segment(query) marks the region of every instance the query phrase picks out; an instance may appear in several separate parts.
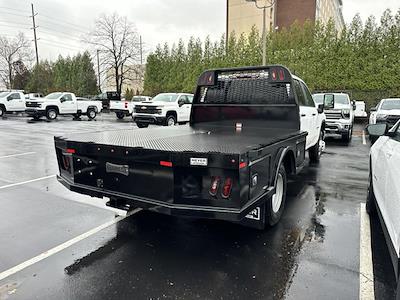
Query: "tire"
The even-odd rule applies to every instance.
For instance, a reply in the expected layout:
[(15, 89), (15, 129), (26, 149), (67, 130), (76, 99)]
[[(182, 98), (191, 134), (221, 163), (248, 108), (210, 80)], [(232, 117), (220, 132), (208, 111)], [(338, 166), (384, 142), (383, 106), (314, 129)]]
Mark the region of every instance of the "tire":
[(367, 198), (366, 205), (366, 209), (367, 213), (371, 216), (374, 216), (376, 213), (376, 199), (374, 194), (372, 178), (372, 173), (370, 169), (369, 178), (369, 182)]
[(165, 122), (165, 126), (175, 126), (177, 123), (177, 121), (174, 115), (168, 115)]
[(266, 214), (267, 222), (269, 226), (273, 226), (277, 224), (281, 218), (284, 210), (286, 198), (287, 181), (287, 177), (285, 168), (283, 164), (279, 167), (277, 179), (275, 190), (276, 189), (275, 193), (266, 203)]
[(124, 119), (125, 115), (125, 114), (121, 112), (117, 112), (116, 115), (117, 118), (121, 120)]
[(309, 156), (310, 160), (312, 163), (316, 163), (320, 161), (320, 158), (322, 154), (322, 149), (321, 140), (322, 142), (324, 138), (324, 134), (322, 130), (320, 132), (319, 138), (316, 144), (309, 149)]
[(0, 117), (4, 117), (6, 113), (6, 111), (5, 107), (1, 106), (0, 107)]
[(46, 118), (49, 120), (53, 120), (57, 119), (58, 113), (56, 109), (55, 108), (51, 108), (46, 111)]
[(342, 139), (345, 143), (349, 143), (351, 141), (352, 137), (352, 128), (350, 128), (349, 131), (343, 134), (342, 135)]
[(150, 124), (137, 122), (136, 124), (138, 127), (139, 128), (147, 128), (149, 125)]
[(89, 120), (91, 120), (95, 119), (97, 115), (96, 110), (92, 108), (88, 108), (87, 112), (87, 116)]

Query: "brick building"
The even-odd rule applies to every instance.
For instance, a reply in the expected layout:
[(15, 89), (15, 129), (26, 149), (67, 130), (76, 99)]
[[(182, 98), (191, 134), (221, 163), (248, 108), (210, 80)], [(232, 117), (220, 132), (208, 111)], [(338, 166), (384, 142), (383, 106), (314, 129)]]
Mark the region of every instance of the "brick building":
[[(314, 22), (319, 21), (326, 24), (331, 18), (334, 22), (337, 30), (340, 31), (344, 28), (344, 21), (342, 11), (342, 0), (276, 0), (273, 6), (266, 10), (266, 23), (267, 31), (274, 30), (278, 30), (285, 27), (288, 27), (296, 21), (302, 23), (308, 19)], [(227, 10), (226, 31), (228, 36), (233, 30), (237, 34), (248, 33), (255, 24), (260, 33), (262, 30), (262, 9), (257, 9), (253, 3), (245, 0), (227, 0)], [(258, 4), (262, 5), (267, 0), (258, 0)]]

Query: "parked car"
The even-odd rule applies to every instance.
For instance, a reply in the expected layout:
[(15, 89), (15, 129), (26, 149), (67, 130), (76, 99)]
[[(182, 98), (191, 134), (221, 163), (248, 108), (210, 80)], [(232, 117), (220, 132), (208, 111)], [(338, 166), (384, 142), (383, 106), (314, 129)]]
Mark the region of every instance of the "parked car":
[(182, 123), (189, 122), (190, 119), (191, 109), (193, 98), (193, 94), (179, 93), (161, 93), (156, 96), (150, 101), (142, 102), (134, 106), (134, 120), (139, 128), (147, 127), (151, 124), (170, 126), (176, 125), (178, 123)]
[(354, 112), (354, 117), (357, 118), (367, 118), (366, 105), (364, 101), (355, 101), (356, 107), (355, 111)]
[(25, 96), (23, 92), (19, 91), (6, 91), (4, 92), (0, 92), (0, 117), (3, 117), (5, 114), (17, 112), (24, 112), (25, 110)]
[(373, 217), (378, 216), (382, 227), (393, 265), (396, 279), (398, 283), (396, 299), (400, 299), (400, 201), (400, 119), (392, 128), (386, 123), (369, 124), (367, 128), (368, 134), (378, 140), (372, 146), (370, 152), (370, 170), (368, 196), (366, 206), (368, 213)]
[[(57, 179), (70, 190), (98, 197), (109, 196), (108, 206), (127, 209), (138, 207), (162, 213), (190, 217), (226, 220), (261, 229), (278, 223), (284, 210), (286, 197), (288, 176), (296, 174), (306, 165), (305, 152), (309, 150), (311, 161), (318, 161), (321, 153), (320, 137), (322, 124), (318, 124), (318, 111), (307, 87), (301, 79), (292, 76), (289, 70), (281, 66), (263, 66), (212, 70), (204, 72), (200, 77), (193, 103), (189, 126), (146, 129), (146, 134), (141, 130), (127, 130), (78, 134), (54, 138), (60, 174)], [(167, 108), (157, 108), (161, 102), (178, 102), (182, 94), (162, 94), (153, 99), (157, 104), (154, 109), (167, 110)], [(304, 102), (304, 109), (298, 107)], [(307, 128), (307, 132), (300, 129)]]
[(92, 98), (92, 100), (99, 101), (103, 102), (102, 103), (102, 110), (108, 111), (110, 108), (110, 101), (114, 100), (115, 101), (120, 101), (121, 99), (121, 97), (119, 93), (115, 91), (109, 91), (100, 94)]
[(340, 93), (318, 93), (313, 95), (314, 101), (319, 104), (324, 104), (325, 110), (324, 110), (326, 117), (326, 124), (325, 131), (327, 134), (340, 135), (343, 141), (348, 142), (351, 140), (352, 136), (354, 121), (354, 116), (355, 104), (351, 102), (348, 94)]
[(76, 119), (82, 115), (86, 115), (90, 120), (96, 118), (96, 115), (100, 112), (102, 107), (100, 102), (96, 101), (81, 100), (77, 100), (75, 94), (68, 92), (54, 92), (41, 99), (37, 99), (26, 101), (26, 113), (35, 119), (38, 119), (45, 116), (48, 120), (55, 120), (58, 115), (73, 115)]
[(386, 99), (382, 99), (375, 108), (371, 108), (371, 113), (369, 123), (372, 124), (381, 123), (385, 123), (392, 127), (400, 118), (400, 98), (390, 98)]
[(43, 94), (39, 93), (28, 93), (30, 94), (25, 94), (25, 99), (30, 100), (28, 99), (32, 99), (43, 98), (44, 97)]
[(145, 96), (133, 96), (131, 100), (131, 101), (122, 100), (120, 101), (110, 101), (110, 111), (115, 113), (118, 119), (122, 119), (126, 116), (132, 116), (133, 119), (134, 117), (134, 106), (139, 102), (147, 101), (147, 102), (151, 101), (151, 97)]

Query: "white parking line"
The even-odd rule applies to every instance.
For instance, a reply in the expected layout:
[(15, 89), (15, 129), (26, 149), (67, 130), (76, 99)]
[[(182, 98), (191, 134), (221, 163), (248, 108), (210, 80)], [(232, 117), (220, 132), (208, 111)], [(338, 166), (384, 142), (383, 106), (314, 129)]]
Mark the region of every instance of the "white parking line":
[(366, 211), (365, 203), (361, 203), (360, 214), (360, 272), (359, 276), (360, 280), (359, 291), (359, 300), (371, 300), (375, 299), (374, 290), (374, 278), (372, 256), (371, 241), (370, 220), (368, 215)]
[(21, 156), (28, 155), (36, 154), (36, 152), (28, 152), (24, 153), (10, 155), (0, 156), (0, 159), (9, 158)]
[(365, 132), (363, 129), (362, 136), (362, 140), (364, 145), (366, 145), (366, 139)]
[(17, 183), (15, 183), (3, 186), (0, 186), (0, 190), (3, 189), (4, 189), (16, 186), (23, 185), (29, 183), (38, 181), (46, 179), (55, 177), (57, 175), (50, 175), (48, 176), (42, 177), (26, 181)]
[(128, 213), (126, 216), (119, 216), (112, 220), (103, 224), (84, 233), (55, 247), (48, 250), (24, 262), (5, 271), (0, 274), (0, 281), (26, 268), (47, 258), (75, 244), (89, 237), (110, 226), (117, 223), (125, 218), (134, 214), (142, 210), (138, 208)]

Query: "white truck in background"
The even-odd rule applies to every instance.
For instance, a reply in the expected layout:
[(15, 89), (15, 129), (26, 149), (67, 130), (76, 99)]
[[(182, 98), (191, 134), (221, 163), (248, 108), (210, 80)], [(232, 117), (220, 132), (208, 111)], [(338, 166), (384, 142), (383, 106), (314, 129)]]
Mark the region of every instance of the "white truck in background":
[(66, 92), (54, 92), (41, 99), (34, 99), (26, 101), (26, 113), (35, 119), (40, 119), (41, 117), (45, 117), (49, 120), (56, 120), (58, 115), (71, 115), (78, 119), (81, 115), (86, 115), (90, 120), (95, 119), (98, 113), (101, 112), (102, 106), (101, 102), (97, 101), (78, 101), (74, 93)]
[(185, 123), (190, 121), (191, 108), (193, 99), (193, 94), (181, 93), (161, 93), (156, 96), (150, 101), (142, 102), (135, 105), (133, 118), (139, 128), (144, 128), (151, 124), (170, 126), (176, 125), (178, 123)]
[(147, 102), (151, 101), (151, 97), (147, 96), (133, 96), (131, 100), (132, 101), (123, 100), (119, 101), (119, 100), (110, 101), (110, 111), (116, 114), (117, 119), (122, 119), (126, 116), (132, 116), (133, 119), (134, 117), (134, 106), (139, 102)]
[(25, 110), (25, 96), (23, 92), (19, 91), (7, 91), (3, 92), (0, 92), (0, 117), (4, 117), (6, 113), (7, 114), (17, 112), (24, 112)]

